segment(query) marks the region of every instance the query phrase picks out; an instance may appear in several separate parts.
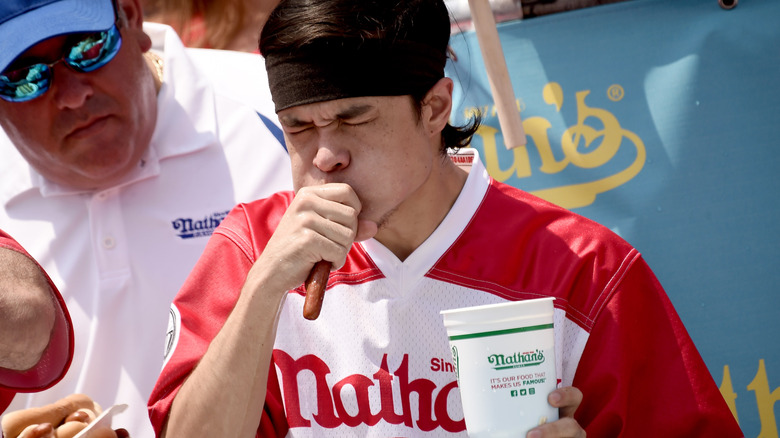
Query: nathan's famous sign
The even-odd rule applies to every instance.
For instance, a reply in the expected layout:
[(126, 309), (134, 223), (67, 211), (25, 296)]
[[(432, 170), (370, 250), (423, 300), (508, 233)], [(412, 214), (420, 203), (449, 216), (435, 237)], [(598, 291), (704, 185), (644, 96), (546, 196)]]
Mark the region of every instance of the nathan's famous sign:
[[(567, 183), (528, 191), (533, 194), (566, 208), (584, 207), (593, 203), (597, 195), (619, 187), (634, 178), (643, 168), (646, 158), (645, 146), (641, 138), (633, 132), (623, 128), (614, 114), (606, 109), (588, 106), (586, 100), (591, 90), (575, 92), (577, 122), (563, 131), (559, 142), (553, 136), (553, 124), (546, 118), (539, 116), (523, 117), (523, 125), (529, 144), (507, 151), (497, 140), (500, 129), (484, 124), (477, 130), (475, 142), (482, 141), (485, 167), (494, 179), (505, 182), (513, 178), (523, 179), (538, 176), (537, 171), (543, 174), (560, 174)], [(554, 106), (556, 113), (560, 113), (564, 103), (564, 93), (559, 83), (551, 82), (543, 86), (542, 95), (545, 103)], [(495, 109), (484, 106), (465, 108), (464, 115), (467, 119), (479, 112), (485, 117), (495, 115)], [(613, 85), (606, 91), (609, 99), (616, 102), (622, 99), (624, 91), (619, 85)], [(535, 148), (535, 157), (542, 163), (533, 170), (529, 147)], [(576, 170), (592, 170), (592, 172), (578, 172), (576, 177), (571, 178), (565, 174)], [(522, 110), (521, 100), (517, 100), (518, 111)], [(627, 153), (632, 157), (626, 160)], [(512, 158), (506, 159), (508, 153)]]

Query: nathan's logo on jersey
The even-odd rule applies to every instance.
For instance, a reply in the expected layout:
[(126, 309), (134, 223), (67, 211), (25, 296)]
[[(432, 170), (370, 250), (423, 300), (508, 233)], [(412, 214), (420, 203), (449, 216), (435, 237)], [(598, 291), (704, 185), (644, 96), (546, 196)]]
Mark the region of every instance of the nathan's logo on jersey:
[(193, 218), (178, 218), (171, 223), (178, 236), (184, 239), (206, 236), (207, 237), (211, 235), (221, 222), (227, 215), (229, 211), (217, 212), (199, 219)]
[(495, 370), (501, 370), (540, 365), (545, 361), (545, 357), (542, 351), (536, 349), (535, 352), (517, 352), (511, 355), (495, 354), (488, 356), (487, 360), (492, 365)]
[[(475, 112), (483, 115), (485, 123), (476, 131), (475, 144), (482, 143), (485, 166), (491, 176), (497, 180), (519, 187), (535, 195), (566, 208), (583, 207), (594, 203), (597, 195), (619, 187), (634, 178), (643, 169), (646, 159), (646, 151), (644, 143), (638, 135), (622, 127), (618, 119), (609, 109), (624, 98), (625, 92), (621, 85), (616, 84), (609, 87), (603, 96), (590, 96), (590, 101), (597, 101), (592, 107), (585, 102), (592, 90), (576, 91), (574, 98), (564, 99), (566, 93), (558, 82), (550, 82), (542, 88), (543, 101), (552, 108), (543, 116), (523, 114), (522, 124), (528, 139), (528, 144), (509, 150), (500, 145), (500, 129), (490, 126), (488, 118), (496, 115), (495, 108), (491, 111), (490, 105), (465, 108), (464, 117), (468, 120)], [(568, 126), (561, 125), (566, 120), (562, 112), (576, 110), (576, 123)], [(518, 111), (523, 111), (525, 105), (519, 98), (516, 102)]]
[[(434, 381), (421, 378), (409, 381), (409, 355), (404, 355), (400, 366), (391, 373), (388, 366), (388, 356), (384, 354), (380, 367), (370, 376), (354, 374), (334, 383), (328, 365), (315, 355), (306, 355), (296, 360), (282, 350), (274, 350), (274, 361), (280, 372), (286, 414), (290, 428), (312, 426), (312, 421), (325, 428), (356, 427), (362, 424), (373, 427), (381, 422), (427, 431), (439, 428), (452, 433), (466, 431), (462, 411), (450, 412), (447, 406), (458, 396), (457, 381), (453, 380), (439, 389)], [(316, 398), (316, 410), (312, 412), (302, 412), (300, 398)], [(299, 385), (299, 375), (305, 375), (308, 383), (313, 373), (314, 385)]]

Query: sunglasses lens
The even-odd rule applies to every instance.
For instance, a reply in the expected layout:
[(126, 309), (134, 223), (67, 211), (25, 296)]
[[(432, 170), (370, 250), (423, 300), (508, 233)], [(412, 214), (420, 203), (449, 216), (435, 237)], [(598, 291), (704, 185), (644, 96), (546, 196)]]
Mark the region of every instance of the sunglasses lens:
[(121, 46), (121, 40), (119, 30), (115, 26), (106, 31), (92, 34), (75, 44), (65, 58), (65, 61), (72, 67), (82, 72), (88, 72), (93, 71), (105, 65), (112, 60)]
[[(111, 61), (118, 52), (121, 46), (121, 35), (117, 27), (113, 27), (107, 31), (94, 33), (77, 42), (72, 46), (63, 59), (71, 67), (80, 72), (89, 72), (99, 69)], [(41, 63), (0, 74), (0, 98), (13, 102), (21, 102), (31, 100), (40, 96), (49, 89), (52, 74), (50, 65)]]
[(44, 64), (34, 64), (34, 65), (1, 74), (0, 75), (0, 97), (8, 101), (19, 102), (31, 100), (43, 94), (49, 87), (51, 76), (51, 71), (48, 65)]

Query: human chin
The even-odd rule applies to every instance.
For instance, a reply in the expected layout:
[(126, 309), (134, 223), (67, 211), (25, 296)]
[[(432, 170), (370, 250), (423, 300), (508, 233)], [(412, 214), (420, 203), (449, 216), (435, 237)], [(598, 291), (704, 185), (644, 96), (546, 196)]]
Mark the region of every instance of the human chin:
[(68, 166), (71, 170), (72, 179), (69, 184), (80, 187), (86, 189), (104, 188), (119, 181), (135, 168), (138, 162), (129, 151), (117, 150), (93, 150), (80, 155)]
[(69, 175), (65, 175), (59, 183), (78, 189), (85, 190), (96, 190), (105, 189), (117, 184), (127, 175), (132, 168), (129, 169), (116, 166), (92, 166), (88, 168), (83, 167), (76, 169), (72, 169)]
[(367, 200), (360, 199), (363, 202), (362, 209), (358, 216), (358, 219), (376, 223), (379, 229), (383, 228), (388, 222), (393, 214), (397, 209), (384, 210), (377, 208), (375, 204)]

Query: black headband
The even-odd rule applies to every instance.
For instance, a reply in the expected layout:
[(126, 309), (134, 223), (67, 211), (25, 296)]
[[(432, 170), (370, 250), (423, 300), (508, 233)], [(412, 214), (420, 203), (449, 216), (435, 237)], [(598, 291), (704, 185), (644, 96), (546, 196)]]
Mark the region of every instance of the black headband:
[(266, 55), (265, 63), (272, 97), (277, 112), (294, 106), (349, 97), (378, 96), (423, 95), (440, 79), (444, 77), (445, 53), (428, 45), (407, 41), (388, 42), (377, 39), (354, 41), (346, 39), (330, 39), (311, 44), (292, 53), (271, 53)]

